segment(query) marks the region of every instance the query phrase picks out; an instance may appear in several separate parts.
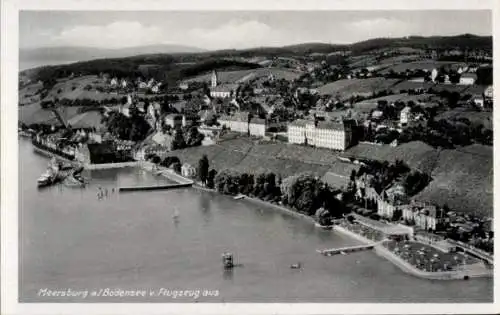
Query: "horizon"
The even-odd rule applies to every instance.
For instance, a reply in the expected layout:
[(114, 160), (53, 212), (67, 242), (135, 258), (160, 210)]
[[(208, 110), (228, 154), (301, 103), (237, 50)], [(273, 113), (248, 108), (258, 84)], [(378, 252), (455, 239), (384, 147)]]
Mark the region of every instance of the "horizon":
[(350, 43), (342, 43), (314, 42), (303, 42), (291, 44), (287, 44), (278, 46), (257, 46), (245, 48), (238, 48), (234, 47), (232, 48), (216, 49), (210, 50), (188, 45), (171, 43), (173, 44), (150, 44), (146, 45), (132, 46), (116, 48), (108, 48), (88, 46), (80, 46), (76, 45), (72, 46), (68, 45), (60, 46), (48, 46), (32, 47), (20, 48), (20, 50), (52, 49), (69, 48), (97, 49), (100, 50), (117, 50), (139, 48), (143, 47), (166, 46), (170, 45), (175, 46), (196, 48), (204, 51), (201, 52), (212, 52), (228, 50), (247, 50), (271, 48), (282, 48), (286, 47), (299, 45), (318, 44), (322, 44), (336, 46), (348, 46), (367, 41), (381, 39), (387, 39), (391, 40), (407, 38), (419, 38), (442, 37), (456, 37), (470, 35), (468, 36), (481, 37), (492, 37), (492, 35), (480, 35), (469, 33), (461, 33), (463, 34), (449, 35), (437, 35), (427, 36), (415, 35), (411, 35), (396, 37), (376, 37)]
[[(112, 50), (150, 46), (169, 45), (190, 47), (207, 51), (228, 50), (242, 50), (316, 43), (336, 45), (348, 45), (372, 39), (413, 37), (454, 36), (469, 34), (477, 36), (492, 36), (492, 12), (488, 10), (439, 10), (425, 11), (307, 11), (302, 12), (290, 11), (220, 11), (202, 12), (192, 11), (136, 12), (106, 11), (89, 12), (49, 11), (20, 11), (19, 26), (19, 49), (23, 50), (61, 47)], [(470, 23), (462, 23), (465, 18)]]

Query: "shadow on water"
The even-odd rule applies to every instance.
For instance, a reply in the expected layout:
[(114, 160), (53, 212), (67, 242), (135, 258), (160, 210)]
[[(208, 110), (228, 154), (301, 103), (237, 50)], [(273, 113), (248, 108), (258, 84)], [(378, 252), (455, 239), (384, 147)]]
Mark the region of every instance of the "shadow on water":
[(207, 194), (201, 194), (199, 200), (199, 208), (203, 217), (205, 223), (209, 223), (212, 219), (211, 206), (211, 195)]

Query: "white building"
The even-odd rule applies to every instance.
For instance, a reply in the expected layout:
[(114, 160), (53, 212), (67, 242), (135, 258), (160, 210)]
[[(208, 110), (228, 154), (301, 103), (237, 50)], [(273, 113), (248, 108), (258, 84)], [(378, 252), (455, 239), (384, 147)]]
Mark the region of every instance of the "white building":
[(407, 125), (412, 119), (411, 107), (407, 106), (405, 108), (404, 107), (400, 113), (400, 125), (402, 126)]
[(186, 163), (182, 165), (181, 170), (181, 175), (185, 177), (191, 178), (196, 176), (196, 168), (195, 168), (189, 164)]
[(488, 99), (493, 99), (493, 86), (491, 85), (487, 87), (484, 92), (484, 97)]
[(435, 206), (422, 204), (415, 202), (413, 202), (407, 205), (401, 206), (403, 218), (407, 220), (414, 221), (416, 226), (425, 230), (429, 230), (430, 229), (435, 230), (437, 225), (442, 219), (440, 216), (440, 211)]
[(115, 78), (112, 78), (110, 82), (110, 85), (114, 87), (115, 86), (118, 84), (118, 80), (115, 76)]
[(312, 121), (298, 120), (288, 124), (288, 139), (289, 143), (302, 144), (306, 144), (331, 149), (344, 151), (349, 147), (352, 142), (352, 124), (349, 122), (338, 123), (329, 121), (320, 121), (316, 123)]
[(159, 93), (160, 88), (160, 84), (156, 84), (158, 85), (154, 85), (151, 89), (152, 92), (155, 93)]
[(477, 94), (472, 97), (472, 102), (473, 100), (474, 105), (480, 108), (484, 108), (484, 99), (482, 95)]
[(182, 121), (183, 119), (181, 115), (174, 114), (170, 114), (166, 116), (165, 117), (165, 124), (171, 127), (172, 128), (178, 128), (182, 126)]
[(121, 84), (122, 88), (126, 88), (127, 86), (127, 82), (124, 78), (121, 82)]
[(460, 80), (460, 84), (463, 85), (472, 85), (476, 82), (477, 78), (477, 75), (474, 73), (465, 73), (461, 75)]
[(223, 116), (218, 119), (219, 124), (235, 132), (245, 133), (249, 133), (255, 136), (264, 137), (266, 130), (266, 123), (265, 119), (253, 118), (248, 123), (248, 113), (243, 112), (239, 112), (232, 116)]

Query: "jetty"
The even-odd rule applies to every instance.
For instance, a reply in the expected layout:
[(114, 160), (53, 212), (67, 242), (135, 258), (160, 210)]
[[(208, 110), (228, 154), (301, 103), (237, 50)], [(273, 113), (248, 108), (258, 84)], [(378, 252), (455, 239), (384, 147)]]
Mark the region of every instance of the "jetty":
[(191, 187), (193, 183), (180, 183), (176, 184), (159, 185), (149, 186), (139, 186), (123, 187), (119, 187), (118, 190), (120, 192), (144, 191), (163, 190), (182, 188)]
[(373, 243), (371, 244), (367, 244), (361, 245), (351, 246), (336, 248), (317, 250), (317, 252), (326, 256), (330, 256), (340, 254), (344, 254), (361, 251), (373, 249), (377, 243)]

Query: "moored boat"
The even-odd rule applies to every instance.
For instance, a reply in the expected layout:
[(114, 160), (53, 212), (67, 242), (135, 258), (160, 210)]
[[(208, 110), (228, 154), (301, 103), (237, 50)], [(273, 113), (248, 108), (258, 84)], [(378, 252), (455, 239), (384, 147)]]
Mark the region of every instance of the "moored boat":
[(46, 172), (41, 175), (38, 179), (37, 181), (38, 187), (45, 187), (50, 185), (54, 183), (55, 182), (57, 177), (53, 170), (49, 167)]

